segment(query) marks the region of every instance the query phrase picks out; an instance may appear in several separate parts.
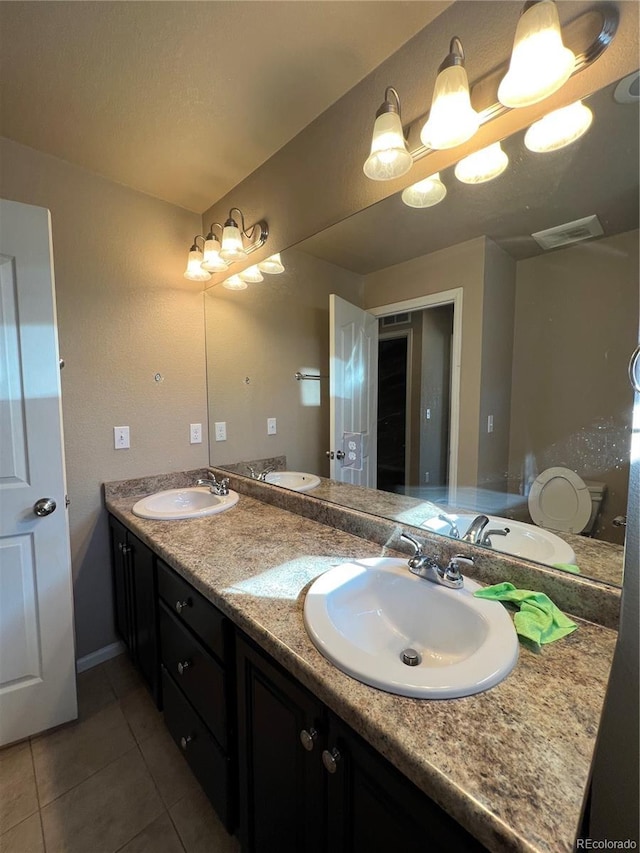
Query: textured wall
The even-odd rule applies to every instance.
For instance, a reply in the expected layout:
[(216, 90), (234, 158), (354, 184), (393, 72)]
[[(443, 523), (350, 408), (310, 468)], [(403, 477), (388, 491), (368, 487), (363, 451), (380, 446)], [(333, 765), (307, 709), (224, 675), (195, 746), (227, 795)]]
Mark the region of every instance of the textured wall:
[[(51, 210), (60, 348), (66, 364), (62, 373), (63, 409), (68, 490), (71, 498), (70, 521), (78, 657), (114, 641), (106, 515), (102, 507), (101, 482), (207, 464), (207, 444), (189, 445), (189, 423), (202, 423), (206, 437), (207, 423), (203, 304), (202, 286), (184, 279), (185, 248), (200, 225), (198, 216), (113, 183), (57, 159), (9, 141), (2, 140), (0, 190), (1, 196)], [(114, 425), (130, 425), (132, 449), (115, 452), (113, 444)], [(154, 381), (156, 371), (165, 376), (161, 384)]]

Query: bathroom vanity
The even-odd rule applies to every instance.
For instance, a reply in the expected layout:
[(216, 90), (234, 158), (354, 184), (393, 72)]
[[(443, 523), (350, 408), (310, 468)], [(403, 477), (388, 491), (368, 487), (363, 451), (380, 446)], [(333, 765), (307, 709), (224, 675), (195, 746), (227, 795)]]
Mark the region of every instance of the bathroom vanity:
[[(133, 658), (140, 665), (141, 636), (156, 638), (156, 666), (167, 726), (230, 832), (237, 826), (243, 851), (472, 850), (547, 852), (571, 851), (578, 829), (615, 642), (616, 632), (594, 620), (598, 609), (614, 625), (615, 605), (597, 583), (586, 598), (589, 621), (580, 619), (577, 632), (535, 654), (522, 646), (516, 669), (492, 690), (462, 699), (429, 701), (399, 697), (361, 684), (332, 666), (316, 649), (303, 628), (303, 599), (314, 578), (348, 559), (398, 555), (380, 542), (397, 542), (381, 520), (343, 509), (344, 523), (335, 523), (339, 509), (312, 502), (321, 520), (305, 517), (304, 495), (286, 496), (278, 487), (238, 480), (231, 485), (242, 493), (236, 507), (212, 518), (166, 522), (137, 518), (130, 510), (139, 497), (172, 486), (191, 485), (200, 471), (166, 477), (106, 484), (105, 495), (112, 531), (124, 531), (125, 541), (151, 553), (151, 608), (136, 607), (139, 559), (128, 566), (132, 627), (119, 628)], [(517, 564), (488, 555), (475, 579), (493, 582), (483, 571), (506, 572)], [(121, 550), (112, 536), (117, 601)], [(586, 587), (583, 579), (560, 578), (558, 592), (561, 599), (572, 582)], [(434, 552), (443, 546), (434, 537)]]

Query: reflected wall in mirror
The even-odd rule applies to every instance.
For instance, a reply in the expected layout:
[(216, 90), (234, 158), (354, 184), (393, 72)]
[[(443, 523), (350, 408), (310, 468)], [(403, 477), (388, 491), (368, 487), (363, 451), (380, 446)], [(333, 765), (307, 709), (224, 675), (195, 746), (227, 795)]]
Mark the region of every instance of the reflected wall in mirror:
[[(566, 149), (537, 155), (525, 149), (522, 133), (503, 141), (510, 167), (493, 182), (471, 186), (457, 182), (452, 169), (440, 175), (449, 192), (441, 204), (420, 211), (406, 207), (398, 194), (282, 253), (286, 272), (235, 294), (216, 286), (205, 292), (210, 423), (227, 422), (227, 442), (210, 437), (211, 464), (220, 465), (284, 455), (288, 469), (327, 476), (310, 494), (461, 538), (476, 513), (490, 517), (476, 542), (549, 565), (575, 563), (583, 574), (614, 583), (621, 582), (623, 533), (618, 519), (626, 514), (632, 398), (626, 366), (638, 339), (638, 103), (617, 104), (613, 85), (588, 99), (595, 120), (587, 134)], [(380, 393), (370, 433), (364, 436), (365, 454), (378, 452), (367, 476), (335, 457), (330, 464), (325, 452), (343, 450), (342, 433), (330, 434), (330, 374), (346, 364), (346, 385), (362, 383), (355, 350), (330, 364), (329, 295), (333, 294), (379, 317)], [(543, 251), (530, 234), (596, 214), (603, 235)], [(350, 410), (349, 432), (366, 432), (361, 405), (353, 412), (352, 393), (342, 390), (338, 395)], [(568, 501), (573, 530), (558, 530), (553, 518), (564, 518)], [(276, 417), (276, 435), (267, 435), (267, 419)], [(296, 381), (295, 372), (322, 377)]]

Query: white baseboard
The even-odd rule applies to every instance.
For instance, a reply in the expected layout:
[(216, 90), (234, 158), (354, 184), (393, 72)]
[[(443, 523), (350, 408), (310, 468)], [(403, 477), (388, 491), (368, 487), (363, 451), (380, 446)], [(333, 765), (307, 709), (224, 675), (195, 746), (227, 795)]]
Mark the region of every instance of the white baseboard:
[(118, 641), (99, 649), (87, 655), (77, 659), (76, 664), (77, 673), (81, 673), (121, 654), (125, 651), (124, 643)]

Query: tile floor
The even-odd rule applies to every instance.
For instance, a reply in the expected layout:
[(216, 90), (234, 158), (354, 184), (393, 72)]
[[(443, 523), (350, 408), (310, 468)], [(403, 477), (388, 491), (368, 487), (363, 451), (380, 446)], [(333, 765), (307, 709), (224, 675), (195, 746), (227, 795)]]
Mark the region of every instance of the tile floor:
[(126, 656), (121, 656), (78, 676), (79, 720), (0, 751), (0, 853), (240, 853), (236, 838), (229, 837), (164, 727), (162, 717)]

